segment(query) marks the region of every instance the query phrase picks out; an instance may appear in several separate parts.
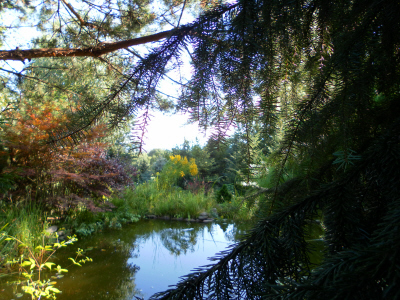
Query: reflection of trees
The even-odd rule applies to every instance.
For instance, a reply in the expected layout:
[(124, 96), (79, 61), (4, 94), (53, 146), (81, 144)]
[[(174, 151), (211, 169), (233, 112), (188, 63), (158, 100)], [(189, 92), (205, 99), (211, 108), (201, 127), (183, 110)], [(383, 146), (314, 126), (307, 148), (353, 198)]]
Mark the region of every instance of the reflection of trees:
[[(120, 300), (135, 299), (135, 296), (143, 297), (137, 289), (135, 282), (135, 277), (140, 267), (134, 264), (139, 254), (140, 244), (150, 239), (154, 241), (154, 248), (161, 244), (172, 254), (177, 256), (196, 251), (196, 245), (208, 228), (208, 230), (212, 237), (214, 231), (218, 228), (216, 224), (206, 224), (179, 222), (159, 220), (149, 220), (137, 222), (120, 230), (107, 231), (87, 238), (80, 239), (77, 243), (57, 252), (57, 259), (55, 263), (70, 269), (66, 276), (57, 282), (57, 287), (64, 292), (57, 296), (57, 300), (67, 300), (71, 299), (78, 300), (90, 299), (109, 300)], [(249, 225), (244, 224), (222, 223), (218, 224), (224, 232), (225, 237), (231, 241), (235, 241)], [(85, 255), (91, 257), (93, 261), (80, 267), (74, 266), (68, 266), (68, 257), (73, 257), (78, 247), (86, 251)], [(1, 295), (8, 295), (8, 287)], [(11, 296), (6, 298), (11, 300)]]
[[(136, 243), (139, 244), (141, 240), (146, 240), (152, 238), (156, 241), (159, 236), (163, 246), (173, 254), (177, 256), (188, 253), (188, 251), (193, 252), (195, 251), (194, 246), (196, 245), (199, 234), (202, 233), (205, 227), (211, 228), (211, 224), (206, 224), (192, 223), (188, 226), (187, 222), (180, 222), (157, 220), (148, 220), (139, 222), (133, 225), (136, 238)], [(136, 247), (135, 255), (139, 255), (139, 247)]]
[(240, 240), (246, 233), (249, 228), (251, 228), (251, 224), (248, 222), (244, 222), (242, 223), (238, 222), (234, 223), (230, 222), (219, 222), (221, 223), (217, 223), (224, 233), (224, 235), (227, 240), (232, 242)]
[(160, 238), (165, 248), (175, 255), (178, 256), (182, 254), (186, 254), (188, 251), (193, 252), (195, 251), (194, 246), (197, 241), (198, 230), (193, 230), (195, 229), (188, 230), (173, 228), (168, 228), (170, 229), (165, 229), (160, 232)]
[[(158, 233), (155, 230), (154, 234), (159, 234), (164, 247), (177, 256), (182, 254), (186, 254), (188, 251), (193, 252), (195, 251), (194, 247), (196, 244), (200, 234), (203, 233), (204, 228), (207, 227), (212, 236), (212, 224), (202, 224), (194, 223), (189, 225), (193, 228), (187, 228), (188, 224), (179, 222), (173, 223), (170, 222), (166, 224), (171, 228), (160, 229)], [(226, 240), (234, 242), (239, 240), (247, 231), (251, 225), (249, 222), (222, 222), (217, 224), (223, 230)]]
[[(133, 299), (137, 296), (142, 297), (135, 284), (135, 277), (139, 267), (134, 264), (135, 260), (127, 261), (140, 255), (139, 245), (145, 241), (151, 239), (156, 243), (160, 243), (171, 253), (177, 256), (190, 252), (194, 252), (198, 241), (207, 228), (210, 233), (216, 229), (212, 224), (187, 223), (158, 220), (139, 221), (118, 231), (110, 231), (81, 240), (74, 245), (68, 247), (58, 254), (59, 259), (56, 263), (66, 267), (67, 257), (72, 257), (77, 248), (88, 249), (86, 255), (92, 258), (93, 262), (85, 264), (82, 268), (72, 266), (68, 268), (70, 272), (57, 284), (57, 288), (64, 292), (57, 297), (58, 300), (79, 300), (87, 299), (112, 300), (122, 300)], [(234, 241), (248, 226), (238, 224), (238, 228), (232, 224), (219, 224), (228, 240)]]

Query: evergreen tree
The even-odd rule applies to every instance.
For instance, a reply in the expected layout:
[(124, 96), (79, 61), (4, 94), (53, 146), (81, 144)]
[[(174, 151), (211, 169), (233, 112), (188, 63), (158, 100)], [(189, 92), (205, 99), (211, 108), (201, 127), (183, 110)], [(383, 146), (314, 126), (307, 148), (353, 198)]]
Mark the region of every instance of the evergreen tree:
[[(253, 119), (263, 123), (263, 134), (281, 136), (278, 150), (271, 154), (271, 159), (278, 163), (269, 187), (265, 192), (265, 204), (257, 225), (242, 241), (214, 257), (214, 264), (196, 269), (172, 289), (155, 295), (155, 299), (396, 299), (400, 297), (398, 286), (400, 204), (399, 199), (400, 112), (399, 97), (399, 22), (397, 16), (400, 11), (400, 5), (395, 1), (271, 1), (240, 1), (236, 4), (215, 10), (199, 19), (193, 39), (197, 42), (193, 55), (194, 77), (180, 100), (197, 118), (218, 124), (221, 134), (228, 120), (243, 122), (250, 130)], [(315, 267), (309, 260), (314, 247), (307, 241), (314, 219), (322, 220), (325, 230), (326, 253), (321, 264)], [(286, 176), (289, 168), (295, 169), (290, 176)], [(225, 97), (217, 97), (221, 89)], [(255, 96), (259, 95), (259, 102), (255, 104)]]

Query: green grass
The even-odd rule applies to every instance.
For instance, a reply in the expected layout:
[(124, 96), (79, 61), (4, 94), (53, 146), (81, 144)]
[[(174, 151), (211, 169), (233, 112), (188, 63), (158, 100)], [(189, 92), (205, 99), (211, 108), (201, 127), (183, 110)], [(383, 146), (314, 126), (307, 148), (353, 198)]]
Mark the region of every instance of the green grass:
[[(0, 222), (0, 228), (4, 227), (3, 232), (16, 238), (31, 248), (41, 245), (43, 237), (43, 232), (48, 226), (43, 208), (43, 207), (30, 201), (23, 201), (16, 204), (1, 205)], [(7, 260), (20, 255), (22, 248), (18, 248), (14, 240), (2, 241), (0, 248), (0, 257), (3, 262)]]
[(157, 198), (153, 201), (150, 213), (157, 215), (165, 215), (173, 217), (196, 217), (203, 211), (208, 211), (215, 206), (215, 202), (213, 198), (205, 196), (203, 193), (194, 194), (187, 191), (176, 191)]
[(133, 212), (121, 199), (115, 198), (114, 201), (118, 203), (117, 208), (112, 211), (102, 212), (98, 213), (94, 213), (88, 210), (84, 207), (75, 210), (70, 212), (69, 216), (67, 217), (63, 226), (69, 227), (73, 229), (74, 233), (80, 236), (87, 236), (106, 228), (121, 228), (122, 224), (135, 222), (139, 220), (140, 216)]
[(126, 189), (119, 197), (112, 200), (114, 205), (120, 208), (124, 208), (129, 211), (137, 214), (141, 216), (151, 215), (162, 216), (190, 218), (196, 218), (202, 211), (210, 212), (212, 208), (216, 208), (219, 215), (229, 219), (242, 220), (246, 220), (250, 219), (254, 216), (256, 208), (255, 205), (249, 208), (247, 202), (242, 202), (242, 198), (233, 197), (230, 202), (217, 203), (216, 198), (212, 192), (207, 195), (201, 192), (196, 194), (189, 191), (178, 188), (172, 187), (167, 190), (164, 190), (157, 187), (157, 182), (150, 181), (137, 186), (134, 190), (130, 189)]
[(183, 190), (179, 188), (174, 188), (166, 190), (159, 190), (154, 182), (146, 182), (136, 187), (136, 190), (127, 189), (119, 198), (113, 199), (113, 204), (119, 207), (127, 207), (132, 211), (142, 216), (151, 215), (177, 217), (194, 217), (203, 211), (208, 211), (217, 204), (213, 198), (214, 197), (206, 196), (202, 193), (194, 194), (188, 191)]
[(245, 201), (240, 197), (233, 197), (231, 201), (218, 204), (216, 206), (218, 214), (220, 218), (228, 219), (245, 221), (246, 220), (250, 220), (254, 218), (257, 212), (258, 208), (258, 204), (249, 205), (249, 203)]

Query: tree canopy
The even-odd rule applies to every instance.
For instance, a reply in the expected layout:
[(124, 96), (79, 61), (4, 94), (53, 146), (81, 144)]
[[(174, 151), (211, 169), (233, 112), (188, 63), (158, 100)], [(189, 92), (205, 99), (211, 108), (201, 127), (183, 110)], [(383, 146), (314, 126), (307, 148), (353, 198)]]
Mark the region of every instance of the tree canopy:
[[(61, 141), (67, 136), (79, 139), (81, 132), (105, 116), (110, 127), (120, 124), (129, 115), (137, 116), (137, 111), (158, 105), (157, 91), (160, 81), (168, 77), (168, 70), (180, 68), (183, 52), (189, 52), (191, 61), (191, 78), (182, 84), (181, 95), (175, 104), (178, 109), (186, 111), (205, 128), (212, 127), (214, 139), (223, 143), (229, 125), (239, 124), (248, 143), (247, 158), (251, 161), (255, 149), (252, 145), (253, 129), (258, 125), (263, 147), (269, 147), (268, 162), (263, 175), (269, 178), (268, 188), (264, 190), (263, 206), (258, 224), (242, 241), (216, 256), (214, 264), (197, 269), (168, 291), (154, 295), (153, 299), (400, 299), (399, 281), (400, 205), (399, 201), (400, 113), (399, 96), (400, 48), (400, 5), (394, 0), (335, 1), (321, 0), (240, 0), (215, 6), (203, 11), (195, 21), (189, 24), (176, 26), (161, 43), (152, 47), (147, 55), (139, 57), (128, 51), (133, 59), (115, 56), (114, 60), (121, 60), (121, 72), (107, 85), (108, 91), (94, 97), (69, 117), (72, 122), (49, 138), (54, 142)], [(102, 24), (91, 20), (80, 22), (78, 17), (70, 11), (75, 17), (75, 26), (67, 40), (60, 42), (65, 49), (84, 47), (80, 29), (89, 36), (94, 32), (101, 33)], [(323, 224), (326, 249), (322, 262), (316, 266), (309, 259), (314, 246), (308, 241), (312, 224), (317, 220)], [(147, 124), (148, 114), (140, 115), (137, 124)], [(98, 40), (92, 39), (89, 47), (98, 47)], [(115, 36), (118, 41), (126, 40), (128, 35)], [(38, 58), (31, 62), (33, 66), (42, 60)], [(95, 5), (89, 1), (81, 1), (85, 4)]]

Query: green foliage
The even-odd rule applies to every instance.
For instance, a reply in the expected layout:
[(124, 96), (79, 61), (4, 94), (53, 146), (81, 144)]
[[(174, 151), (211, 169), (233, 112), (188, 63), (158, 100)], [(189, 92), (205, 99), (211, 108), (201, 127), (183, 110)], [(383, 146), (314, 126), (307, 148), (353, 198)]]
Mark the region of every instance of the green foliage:
[(253, 129), (248, 135), (244, 128), (238, 128), (232, 136), (225, 139), (222, 145), (211, 138), (204, 149), (208, 155), (210, 163), (207, 167), (207, 180), (213, 181), (217, 187), (222, 187), (223, 184), (234, 185), (238, 186), (236, 191), (243, 195), (245, 188), (242, 183), (251, 184), (260, 178), (260, 169), (262, 164), (263, 154), (263, 145), (260, 136), (260, 130)]
[(75, 223), (74, 221), (74, 225), (76, 224), (80, 224), (75, 227), (75, 231), (77, 235), (85, 237), (85, 236), (89, 236), (99, 231), (104, 227), (102, 223), (100, 222), (84, 223), (86, 222), (79, 223)]
[(159, 194), (157, 187), (154, 183), (150, 182), (146, 182), (137, 186), (135, 189), (126, 188), (120, 197), (114, 197), (112, 201), (118, 207), (127, 208), (128, 211), (134, 212), (141, 216), (144, 216), (149, 213), (149, 204), (154, 197)]
[(137, 186), (134, 190), (130, 189), (126, 189), (119, 197), (112, 200), (114, 205), (123, 210), (135, 215), (145, 216), (150, 215), (189, 218), (195, 218), (203, 211), (211, 212), (212, 208), (216, 208), (219, 216), (226, 218), (237, 220), (249, 220), (253, 218), (258, 210), (258, 205), (239, 197), (232, 197), (230, 201), (219, 204), (216, 201), (216, 197), (211, 193), (206, 194), (203, 189), (195, 192), (188, 190), (183, 190), (179, 188), (163, 190), (156, 180), (143, 183)]
[(3, 194), (7, 192), (16, 188), (16, 182), (19, 177), (18, 175), (10, 173), (9, 174), (5, 173), (0, 173), (0, 193)]
[(216, 199), (218, 203), (228, 202), (231, 201), (232, 197), (232, 194), (230, 193), (226, 184), (224, 184), (216, 193)]
[(138, 174), (136, 180), (138, 182), (143, 182), (151, 179), (151, 177), (153, 174), (152, 170), (149, 168), (151, 167), (150, 158), (146, 153), (143, 153), (133, 159), (133, 164), (138, 171)]
[(198, 175), (198, 169), (194, 158), (191, 158), (189, 162), (186, 156), (182, 158), (179, 154), (177, 155), (171, 155), (169, 160), (164, 166), (161, 173), (155, 179), (161, 190), (168, 190), (176, 186), (184, 188), (188, 181), (192, 178)]
[(355, 155), (356, 152), (350, 149), (346, 149), (346, 151), (338, 151), (332, 154), (337, 157), (333, 162), (333, 164), (339, 164), (338, 170), (342, 168), (345, 169), (350, 165), (354, 165), (354, 161), (361, 159), (361, 156), (357, 155)]
[(259, 210), (258, 203), (252, 202), (239, 197), (232, 197), (231, 201), (227, 202), (220, 203), (216, 205), (218, 215), (222, 219), (230, 219), (240, 221), (253, 221), (256, 217)]
[(134, 190), (128, 189), (121, 195), (121, 199), (115, 200), (113, 203), (118, 206), (128, 206), (130, 211), (143, 216), (147, 215), (168, 216), (172, 217), (176, 216), (187, 217), (189, 216), (194, 217), (198, 216), (203, 210), (210, 211), (215, 205), (213, 197), (204, 195), (204, 193), (199, 193), (195, 194), (181, 189), (171, 189), (163, 190), (156, 181), (150, 181), (139, 185)]
[(200, 145), (196, 144), (191, 147), (190, 152), (190, 157), (194, 158), (195, 159), (199, 174), (198, 176), (204, 180), (208, 180), (210, 176), (210, 171), (214, 162), (214, 161), (210, 156), (210, 154), (206, 147), (201, 147)]
[[(153, 297), (165, 299), (238, 298), (261, 299), (394, 299), (400, 298), (398, 265), (399, 231), (399, 169), (400, 61), (398, 53), (400, 25), (398, 18), (400, 7), (396, 1), (386, 0), (341, 1), (311, 0), (304, 1), (256, 0), (241, 0), (207, 10), (192, 23), (176, 28), (167, 39), (138, 60), (132, 55), (131, 60), (106, 56), (121, 67), (114, 80), (100, 86), (98, 96), (91, 87), (82, 101), (83, 106), (70, 114), (64, 129), (53, 134), (54, 140), (67, 144), (69, 136), (74, 141), (80, 140), (83, 131), (104, 116), (111, 128), (132, 115), (138, 116), (137, 129), (143, 132), (149, 120), (149, 110), (157, 101), (157, 88), (170, 70), (179, 66), (182, 52), (189, 51), (191, 60), (191, 78), (183, 84), (177, 107), (191, 114), (191, 121), (199, 121), (203, 127), (214, 126), (208, 150), (214, 162), (209, 178), (220, 184), (245, 181), (252, 183), (255, 167), (262, 166), (266, 178), (260, 181), (265, 188), (253, 186), (262, 197), (260, 219), (254, 229), (240, 243), (215, 257), (215, 265), (198, 269), (182, 279), (175, 288)], [(65, 39), (68, 45), (98, 44), (98, 37), (108, 41), (118, 37), (113, 30), (121, 30), (122, 37), (129, 33), (121, 28), (122, 21), (110, 23), (105, 17), (105, 34), (95, 26), (103, 24), (91, 13), (87, 13), (88, 22), (72, 22)], [(312, 245), (306, 239), (310, 225), (316, 217), (323, 219), (327, 251), (318, 267), (313, 270), (309, 255)], [(146, 187), (146, 203), (154, 203), (163, 196), (163, 213), (171, 212), (174, 205), (158, 188), (156, 180), (153, 187)], [(166, 173), (162, 183), (178, 201), (177, 172)], [(230, 125), (238, 125), (239, 133), (230, 145), (226, 143), (226, 134)], [(49, 23), (56, 39), (63, 33), (57, 22)], [(69, 92), (62, 92), (65, 98), (80, 99), (79, 94), (71, 97)], [(106, 74), (109, 64), (104, 64), (98, 74)], [(45, 14), (39, 19), (44, 29)], [(49, 39), (44, 38), (39, 42), (44, 46)], [(84, 92), (85, 87), (78, 84), (79, 90)], [(57, 39), (52, 45), (62, 44)], [(141, 140), (143, 134), (135, 134)], [(196, 201), (191, 200), (194, 209)]]
[[(0, 228), (8, 224), (4, 229), (4, 233), (9, 236), (13, 236), (29, 248), (33, 249), (40, 245), (43, 241), (43, 230), (47, 227), (46, 216), (43, 209), (40, 205), (28, 201), (11, 204), (7, 204), (1, 201)], [(7, 241), (2, 243), (2, 247), (0, 249), (0, 253), (1, 259), (0, 264), (4, 264), (6, 260), (10, 260), (14, 257), (24, 254), (25, 248), (19, 247), (12, 241)]]
[(137, 210), (134, 210), (126, 204), (129, 203), (119, 198), (114, 197), (111, 201), (114, 203), (115, 207), (113, 211), (98, 212), (94, 213), (88, 209), (83, 207), (72, 212), (65, 221), (65, 224), (71, 227), (78, 236), (88, 236), (92, 234), (108, 228), (119, 229), (121, 228), (123, 224), (137, 222), (140, 217)]
[(156, 172), (153, 174), (159, 173), (161, 172), (165, 165), (169, 161), (166, 158), (162, 157), (159, 156), (154, 162), (152, 166), (154, 172)]
[(29, 0), (17, 1), (17, 2), (9, 0), (5, 0), (0, 3), (0, 12), (7, 9), (11, 9), (19, 11), (24, 11), (25, 8), (31, 8)]
[[(22, 254), (18, 259), (8, 261), (8, 264), (13, 265), (17, 264), (19, 267), (19, 273), (26, 279), (22, 282), (19, 280), (13, 284), (22, 285), (22, 291), (31, 295), (32, 300), (40, 299), (43, 297), (50, 299), (56, 299), (56, 294), (62, 292), (53, 286), (55, 282), (50, 279), (44, 280), (40, 277), (43, 277), (42, 273), (46, 270), (52, 271), (52, 268), (55, 264), (49, 261), (56, 251), (61, 248), (74, 243), (77, 239), (75, 237), (71, 237), (66, 241), (58, 242), (51, 246), (44, 244), (44, 238), (43, 240), (43, 244), (36, 247), (32, 248), (25, 244), (20, 240), (14, 237), (2, 233), (2, 237), (9, 241), (15, 241), (20, 248), (24, 248), (28, 254), (25, 258)], [(87, 257), (76, 261), (78, 257), (82, 256), (83, 251), (79, 248), (75, 258), (69, 258), (74, 264), (80, 266), (84, 263), (91, 261), (91, 259)], [(56, 276), (61, 277), (63, 272), (68, 272), (68, 270), (63, 268), (59, 265), (55, 268), (57, 272)]]

